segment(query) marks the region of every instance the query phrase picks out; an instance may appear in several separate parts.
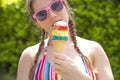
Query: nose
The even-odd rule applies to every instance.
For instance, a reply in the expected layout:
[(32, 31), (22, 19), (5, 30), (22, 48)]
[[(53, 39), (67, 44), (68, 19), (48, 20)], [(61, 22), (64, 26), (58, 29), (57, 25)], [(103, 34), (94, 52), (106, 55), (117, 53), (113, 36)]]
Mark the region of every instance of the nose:
[(50, 10), (48, 12), (50, 20), (51, 19), (53, 19), (58, 15), (54, 13), (54, 12)]

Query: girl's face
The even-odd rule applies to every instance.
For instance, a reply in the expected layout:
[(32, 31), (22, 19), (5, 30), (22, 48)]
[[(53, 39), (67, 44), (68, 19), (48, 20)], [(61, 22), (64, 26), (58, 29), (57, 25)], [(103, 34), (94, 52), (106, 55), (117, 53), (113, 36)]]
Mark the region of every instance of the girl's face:
[[(68, 24), (69, 16), (65, 7), (62, 1), (63, 0), (34, 0), (33, 5), (32, 3), (33, 9), (35, 13), (33, 17), (36, 18), (36, 22), (38, 26), (44, 29), (44, 30), (50, 34), (52, 33), (50, 32), (52, 32), (54, 28), (53, 24), (57, 21), (61, 20), (67, 22)], [(62, 2), (62, 6), (61, 4)], [(59, 8), (56, 8), (57, 7)]]

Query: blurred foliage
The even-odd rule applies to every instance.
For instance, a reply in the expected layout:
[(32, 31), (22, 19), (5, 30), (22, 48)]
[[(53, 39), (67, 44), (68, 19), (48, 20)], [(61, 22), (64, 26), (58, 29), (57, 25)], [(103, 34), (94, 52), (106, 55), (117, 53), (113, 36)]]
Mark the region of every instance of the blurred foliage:
[[(29, 20), (29, 18), (26, 12), (25, 7), (25, 1), (19, 0), (0, 0), (0, 39), (1, 37), (0, 42), (0, 76), (2, 76), (2, 74), (9, 74), (14, 75), (16, 76), (18, 61), (23, 50), (27, 47), (31, 45), (33, 45), (37, 43), (38, 41), (39, 43), (40, 30), (36, 28), (34, 24), (32, 24)], [(4, 78), (6, 79), (1, 79), (4, 80), (9, 80), (10, 78), (8, 79)]]
[(119, 80), (120, 78), (120, 58), (119, 60), (120, 56), (120, 24), (120, 1), (118, 0), (73, 0), (68, 0), (73, 3), (70, 3), (73, 8), (74, 13), (74, 17), (76, 24), (77, 28), (77, 32), (79, 36), (92, 40), (94, 40), (98, 42), (102, 45), (106, 52), (110, 61), (114, 76), (115, 80)]
[[(72, 6), (74, 13), (73, 15), (74, 17), (77, 28), (77, 32), (79, 36), (92, 40), (94, 40), (98, 42), (102, 45), (106, 52), (110, 61), (114, 76), (115, 80), (119, 80), (120, 70), (120, 34), (120, 1), (118, 0), (69, 0), (71, 6)], [(25, 5), (25, 0), (0, 0), (0, 38), (1, 36), (0, 43), (0, 76), (4, 73), (16, 76), (18, 61), (21, 54), (23, 50), (27, 47), (35, 44), (39, 42), (40, 31), (34, 24), (29, 21), (29, 17), (26, 12)], [(14, 80), (9, 78), (8, 79), (1, 79), (3, 80)]]

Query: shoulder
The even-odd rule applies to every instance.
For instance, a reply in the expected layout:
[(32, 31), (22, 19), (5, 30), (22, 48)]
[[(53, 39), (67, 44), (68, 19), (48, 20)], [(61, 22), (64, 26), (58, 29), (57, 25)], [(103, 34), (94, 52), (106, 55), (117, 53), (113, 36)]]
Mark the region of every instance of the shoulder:
[(101, 43), (100, 45), (99, 43), (95, 41), (89, 40), (83, 38), (77, 37), (77, 42), (80, 49), (83, 53), (84, 54), (92, 60), (92, 62), (98, 61), (104, 58), (105, 59), (107, 59), (107, 56), (102, 46), (101, 47)]
[(39, 46), (39, 44), (36, 45), (32, 46), (31, 46), (25, 49), (21, 55), (18, 65), (17, 76), (17, 80), (29, 80), (29, 72), (32, 66), (33, 66), (34, 58), (38, 50)]
[[(22, 60), (28, 60), (29, 62), (33, 62), (36, 55), (38, 51), (40, 43), (36, 44), (32, 46), (27, 47), (22, 53), (20, 58), (20, 62)], [(47, 38), (45, 41), (45, 45), (47, 42)]]
[(21, 63), (25, 62), (26, 63), (30, 63), (32, 65), (36, 54), (38, 50), (39, 46), (39, 44), (35, 44), (37, 45), (30, 46), (25, 49), (22, 53), (19, 61)]
[[(17, 80), (29, 80), (29, 75), (31, 68), (34, 64), (34, 61), (39, 48), (40, 43), (37, 44), (29, 47), (28, 47), (23, 51), (19, 60), (17, 74)], [(48, 40), (45, 40), (45, 44), (47, 41)], [(40, 57), (40, 56), (39, 55), (39, 57)]]
[(86, 48), (87, 50), (91, 49), (89, 50), (94, 50), (95, 51), (99, 49), (99, 50), (103, 50), (102, 49), (101, 43), (100, 45), (98, 42), (90, 40), (85, 39), (80, 37), (76, 37), (77, 39), (78, 46), (81, 48)]
[(95, 41), (86, 39), (85, 38), (77, 37), (76, 38), (78, 42), (78, 43), (89, 44), (93, 46), (94, 45), (98, 45), (99, 43)]
[[(77, 37), (78, 45), (83, 53), (83, 54), (87, 56), (92, 63), (93, 67), (97, 72), (97, 75), (98, 79), (105, 80), (114, 80), (113, 77), (112, 71), (111, 68), (110, 63), (106, 54), (104, 50), (100, 44), (98, 42), (84, 39), (79, 37)], [(103, 73), (105, 74), (102, 74)]]

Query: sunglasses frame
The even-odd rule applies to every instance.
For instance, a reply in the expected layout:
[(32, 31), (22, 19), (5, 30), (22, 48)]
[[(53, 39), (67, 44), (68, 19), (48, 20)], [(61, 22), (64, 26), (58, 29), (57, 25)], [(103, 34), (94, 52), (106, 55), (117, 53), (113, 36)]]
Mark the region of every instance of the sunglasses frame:
[[(63, 3), (64, 3), (64, 0), (55, 0), (46, 7), (42, 9), (40, 9), (33, 14), (32, 17), (33, 17), (33, 19), (37, 20), (37, 21), (41, 21), (37, 19), (37, 17), (36, 16), (38, 12), (40, 12), (40, 11), (45, 10), (47, 12), (47, 18), (45, 20), (42, 20), (45, 21), (48, 18), (48, 10), (50, 10), (54, 12), (57, 13), (57, 11), (54, 11), (53, 9), (51, 9), (52, 4), (54, 4), (56, 1), (61, 1), (62, 4), (64, 9), (64, 4)], [(59, 12), (59, 11), (58, 12)], [(42, 22), (42, 21), (41, 22)]]

